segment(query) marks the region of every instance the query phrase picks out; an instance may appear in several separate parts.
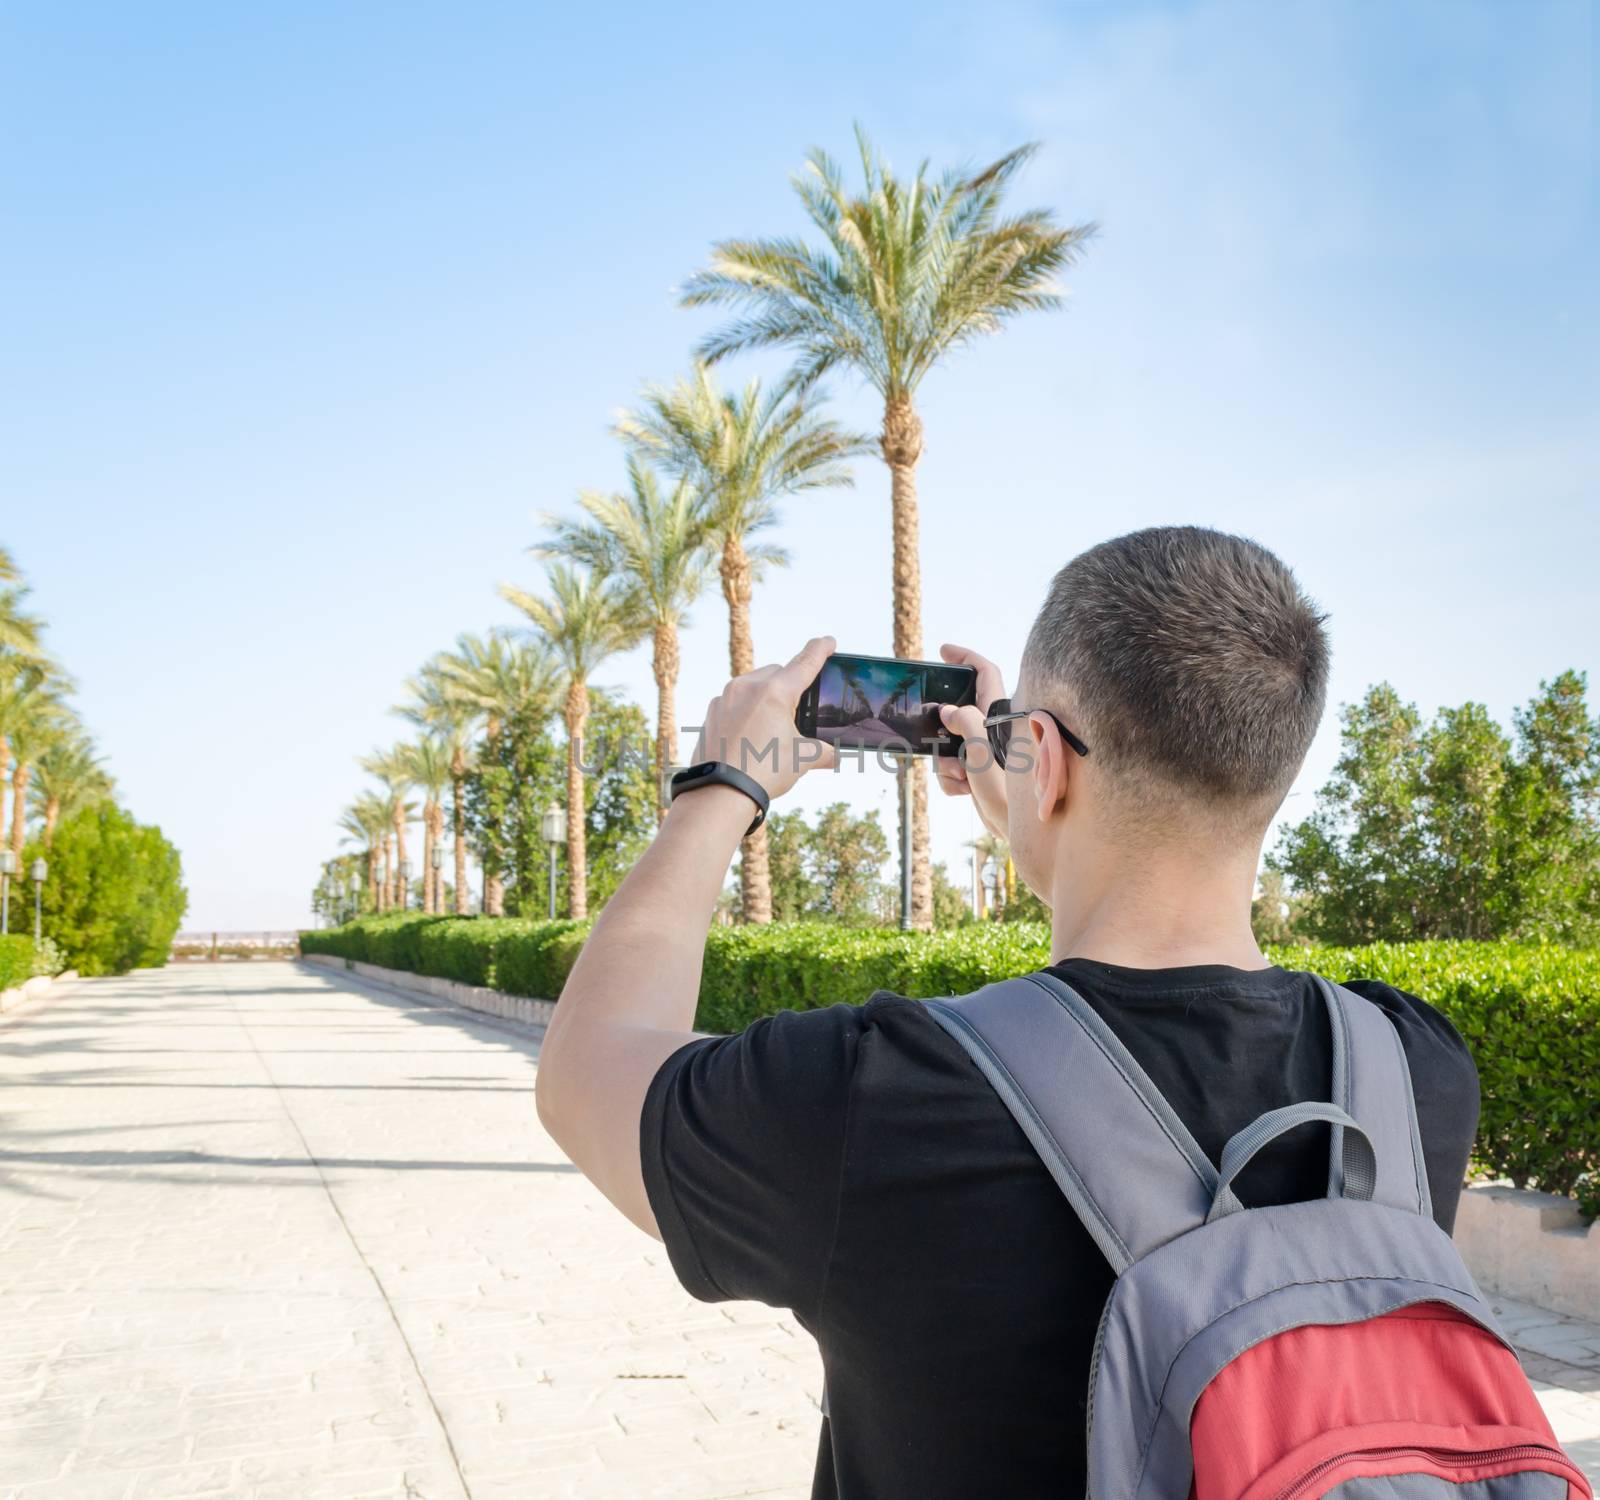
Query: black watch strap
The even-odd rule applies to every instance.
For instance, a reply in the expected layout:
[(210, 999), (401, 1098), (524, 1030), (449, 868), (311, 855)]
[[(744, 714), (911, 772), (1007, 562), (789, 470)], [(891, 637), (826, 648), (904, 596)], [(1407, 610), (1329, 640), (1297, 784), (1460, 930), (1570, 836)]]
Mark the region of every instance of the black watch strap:
[(755, 803), (758, 811), (744, 838), (756, 831), (765, 821), (770, 803), (769, 795), (761, 785), (746, 773), (724, 762), (706, 761), (689, 767), (674, 774), (671, 779), (669, 801), (674, 801), (683, 793), (714, 785), (726, 785), (743, 793)]

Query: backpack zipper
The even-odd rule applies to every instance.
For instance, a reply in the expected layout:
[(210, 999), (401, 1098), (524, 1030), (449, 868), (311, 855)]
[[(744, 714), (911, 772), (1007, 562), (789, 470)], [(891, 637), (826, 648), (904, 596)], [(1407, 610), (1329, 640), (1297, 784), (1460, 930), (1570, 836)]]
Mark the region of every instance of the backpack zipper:
[(1558, 1464), (1560, 1474), (1581, 1479), (1582, 1475), (1560, 1451), (1545, 1445), (1522, 1444), (1467, 1453), (1457, 1450), (1417, 1445), (1386, 1446), (1350, 1451), (1324, 1460), (1277, 1494), (1274, 1500), (1295, 1500), (1326, 1475), (1352, 1460), (1406, 1456), (1424, 1458), (1442, 1465), (1463, 1466), (1470, 1464), (1498, 1463), (1529, 1459)]

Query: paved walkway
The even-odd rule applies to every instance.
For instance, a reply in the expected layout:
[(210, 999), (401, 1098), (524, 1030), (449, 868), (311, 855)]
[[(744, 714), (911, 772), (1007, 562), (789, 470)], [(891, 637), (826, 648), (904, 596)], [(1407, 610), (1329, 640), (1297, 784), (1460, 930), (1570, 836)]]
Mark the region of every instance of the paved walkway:
[[(787, 1317), (757, 1305), (701, 1306), (679, 1291), (660, 1250), (601, 1201), (539, 1129), (531, 1103), (536, 1043), (526, 1034), (287, 963), (195, 966), (84, 983), (0, 1021), (0, 1500), (168, 1500), (201, 1495), (353, 1500), (359, 1497), (682, 1500), (807, 1496), (816, 1435), (819, 1368), (812, 1344)], [(1600, 1476), (1600, 1328), (1505, 1304), (1561, 1435)]]

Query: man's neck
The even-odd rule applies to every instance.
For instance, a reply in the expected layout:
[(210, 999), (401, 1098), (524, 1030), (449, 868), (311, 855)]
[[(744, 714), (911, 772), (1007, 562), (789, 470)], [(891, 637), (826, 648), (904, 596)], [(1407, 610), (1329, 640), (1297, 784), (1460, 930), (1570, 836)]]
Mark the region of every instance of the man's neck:
[(1253, 849), (1225, 855), (1163, 850), (1134, 855), (1123, 852), (1084, 855), (1080, 850), (1058, 863), (1053, 895), (1052, 962), (1076, 956), (1129, 968), (1158, 969), (1214, 964), (1254, 970), (1269, 966), (1252, 933), (1250, 908), (1258, 855)]

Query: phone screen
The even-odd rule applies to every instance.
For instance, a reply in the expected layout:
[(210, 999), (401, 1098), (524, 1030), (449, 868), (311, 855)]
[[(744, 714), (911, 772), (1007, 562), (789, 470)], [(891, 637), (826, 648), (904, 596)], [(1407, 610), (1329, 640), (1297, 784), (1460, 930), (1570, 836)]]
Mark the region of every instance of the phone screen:
[(976, 673), (973, 668), (889, 658), (838, 654), (828, 657), (818, 677), (801, 699), (797, 723), (802, 733), (843, 748), (910, 750), (916, 754), (958, 754), (960, 740), (943, 729), (937, 712), (941, 704), (969, 704), (975, 701)]

